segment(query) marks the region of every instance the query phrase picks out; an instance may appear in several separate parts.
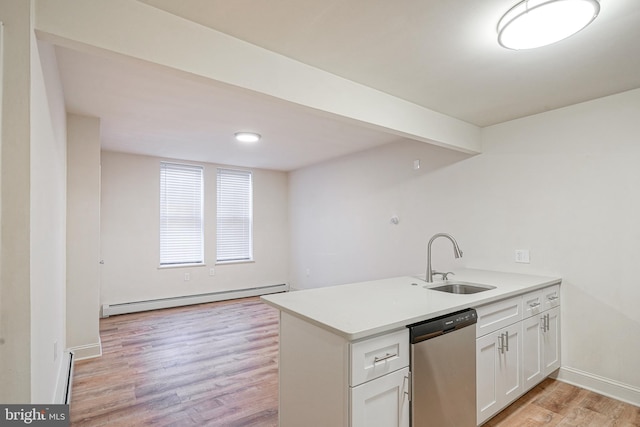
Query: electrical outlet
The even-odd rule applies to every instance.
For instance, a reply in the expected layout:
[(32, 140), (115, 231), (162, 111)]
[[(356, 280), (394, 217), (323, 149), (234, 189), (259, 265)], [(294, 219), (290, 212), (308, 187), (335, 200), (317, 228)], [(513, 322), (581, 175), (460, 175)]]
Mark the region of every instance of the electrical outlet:
[(215, 276), (215, 268), (210, 268), (209, 271), (209, 276)]
[(184, 273), (184, 281), (190, 281), (190, 273)]
[(515, 252), (515, 262), (518, 263), (530, 263), (530, 254), (528, 249), (516, 249)]

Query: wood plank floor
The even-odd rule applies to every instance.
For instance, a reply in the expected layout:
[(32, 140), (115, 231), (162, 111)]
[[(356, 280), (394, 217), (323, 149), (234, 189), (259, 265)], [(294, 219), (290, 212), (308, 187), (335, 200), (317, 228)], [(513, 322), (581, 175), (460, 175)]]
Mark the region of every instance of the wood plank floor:
[(633, 406), (553, 379), (547, 379), (541, 383), (493, 418), (483, 425), (487, 427), (529, 427), (542, 426), (557, 427), (633, 427), (640, 426), (640, 407)]
[(70, 411), (72, 426), (266, 426), (277, 426), (278, 391), (277, 386), (278, 312), (255, 298), (115, 316), (100, 321), (103, 355), (99, 358), (76, 362)]
[[(277, 427), (278, 392), (277, 388), (278, 312), (254, 297), (239, 300), (116, 316), (100, 320), (103, 357), (76, 362), (71, 407), (71, 426), (176, 426)], [(640, 427), (640, 409), (549, 378), (484, 425), (488, 427), (545, 426)]]

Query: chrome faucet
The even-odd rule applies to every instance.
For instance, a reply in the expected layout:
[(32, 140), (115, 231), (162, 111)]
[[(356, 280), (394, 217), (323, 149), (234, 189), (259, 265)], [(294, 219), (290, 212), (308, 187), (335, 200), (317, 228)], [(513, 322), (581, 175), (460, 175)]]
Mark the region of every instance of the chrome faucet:
[[(447, 276), (442, 273), (432, 271), (431, 260), (431, 247), (434, 240), (440, 237), (444, 237), (448, 239), (452, 242), (454, 251), (454, 258), (461, 258), (463, 254), (458, 245), (454, 237), (449, 234), (445, 233), (438, 233), (433, 235), (429, 241), (427, 247), (427, 259), (426, 282), (429, 283), (433, 283), (433, 274), (441, 274), (445, 278)], [(451, 274), (450, 272), (446, 274)]]

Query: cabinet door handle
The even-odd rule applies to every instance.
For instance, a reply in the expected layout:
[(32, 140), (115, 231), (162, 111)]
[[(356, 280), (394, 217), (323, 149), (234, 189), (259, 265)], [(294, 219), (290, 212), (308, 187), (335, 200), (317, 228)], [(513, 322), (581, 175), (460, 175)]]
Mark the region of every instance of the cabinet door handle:
[(541, 319), (542, 323), (541, 328), (543, 332), (547, 332), (549, 331), (550, 323), (549, 313), (546, 314), (541, 317)]
[(398, 354), (396, 353), (386, 353), (385, 356), (379, 357), (380, 356), (375, 356), (373, 362), (374, 365), (381, 362), (385, 362), (390, 359), (398, 356)]
[(501, 333), (499, 337), (498, 349), (499, 349), (502, 355), (506, 352), (504, 351), (509, 351), (509, 338), (508, 333)]
[(407, 376), (405, 376), (406, 391), (404, 391), (404, 394), (407, 395), (409, 401), (413, 400), (412, 399), (412, 394), (411, 396), (412, 390), (412, 372), (409, 372)]
[(550, 316), (548, 312), (545, 316), (546, 320), (546, 331), (544, 332), (548, 332), (550, 328)]

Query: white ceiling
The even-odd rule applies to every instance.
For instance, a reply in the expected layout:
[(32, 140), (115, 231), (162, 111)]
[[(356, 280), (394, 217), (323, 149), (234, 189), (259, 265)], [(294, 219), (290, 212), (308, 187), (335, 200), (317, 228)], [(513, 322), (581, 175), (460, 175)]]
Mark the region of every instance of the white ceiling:
[[(497, 45), (495, 27), (499, 17), (518, 0), (320, 0), (180, 0), (140, 0), (140, 1), (323, 70), (481, 127), (640, 87), (640, 0), (601, 0), (601, 14), (582, 32), (557, 44), (530, 51), (509, 51)], [(185, 78), (160, 67), (126, 58), (97, 57), (63, 48), (56, 48), (68, 111), (101, 117), (104, 149), (272, 169), (291, 170), (330, 158), (393, 141), (399, 137), (351, 124), (298, 106), (215, 83)], [(230, 137), (237, 130), (254, 130), (264, 134), (263, 142), (253, 147), (234, 145)]]
[[(279, 170), (292, 170), (324, 160), (398, 140), (397, 136), (386, 134), (324, 116), (319, 113), (269, 97), (202, 80), (196, 80), (148, 63), (127, 58), (95, 56), (56, 46), (56, 54), (68, 112), (101, 118), (102, 149), (211, 163)], [(233, 139), (236, 131), (254, 131), (264, 136), (257, 144), (238, 143)]]

